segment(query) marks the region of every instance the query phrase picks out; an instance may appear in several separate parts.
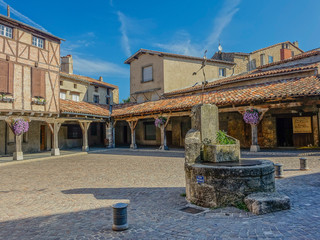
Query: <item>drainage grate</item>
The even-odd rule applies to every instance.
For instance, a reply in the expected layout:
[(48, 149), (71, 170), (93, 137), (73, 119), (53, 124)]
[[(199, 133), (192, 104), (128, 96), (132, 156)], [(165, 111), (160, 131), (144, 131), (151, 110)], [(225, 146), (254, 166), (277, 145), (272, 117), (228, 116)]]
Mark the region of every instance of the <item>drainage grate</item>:
[(190, 207), (186, 207), (179, 210), (185, 212), (187, 213), (196, 214), (203, 212), (204, 210), (199, 209)]

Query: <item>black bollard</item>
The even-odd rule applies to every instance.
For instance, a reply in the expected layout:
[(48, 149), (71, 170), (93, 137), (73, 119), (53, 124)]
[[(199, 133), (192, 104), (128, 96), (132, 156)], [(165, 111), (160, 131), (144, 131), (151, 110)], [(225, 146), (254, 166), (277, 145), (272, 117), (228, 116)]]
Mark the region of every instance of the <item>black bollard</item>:
[(115, 231), (122, 231), (128, 229), (127, 216), (127, 208), (128, 204), (124, 203), (117, 203), (112, 206), (113, 208), (113, 224), (112, 229)]
[(300, 160), (300, 170), (303, 171), (309, 170), (307, 166), (307, 158), (301, 157)]
[(282, 167), (283, 165), (279, 163), (275, 163), (277, 164), (274, 164), (275, 170), (275, 178), (283, 178), (282, 171)]

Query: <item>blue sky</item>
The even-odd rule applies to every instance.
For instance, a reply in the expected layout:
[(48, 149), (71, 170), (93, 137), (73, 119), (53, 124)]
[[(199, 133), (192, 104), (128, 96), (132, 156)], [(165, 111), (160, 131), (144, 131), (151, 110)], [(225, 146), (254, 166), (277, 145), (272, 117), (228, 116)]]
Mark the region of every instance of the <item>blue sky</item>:
[(119, 86), (121, 99), (128, 98), (130, 90), (129, 66), (124, 64), (125, 59), (141, 48), (198, 56), (202, 56), (204, 50), (208, 48), (208, 56), (212, 56), (217, 49), (219, 38), (224, 51), (250, 52), (278, 42), (287, 41), (299, 41), (299, 45), (304, 51), (319, 47), (320, 14), (317, 12), (320, 7), (320, 1), (314, 0), (223, 0), (206, 0), (198, 1), (190, 0), (172, 1), (164, 0), (160, 1), (104, 0), (87, 1), (83, 0), (57, 0), (53, 1), (33, 0), (24, 1), (18, 0), (0, 0), (0, 14), (6, 14), (6, 3), (12, 7), (11, 17), (47, 31), (66, 40), (62, 43), (61, 50), (62, 55), (72, 54), (74, 58), (74, 73), (97, 78), (102, 75), (105, 81)]

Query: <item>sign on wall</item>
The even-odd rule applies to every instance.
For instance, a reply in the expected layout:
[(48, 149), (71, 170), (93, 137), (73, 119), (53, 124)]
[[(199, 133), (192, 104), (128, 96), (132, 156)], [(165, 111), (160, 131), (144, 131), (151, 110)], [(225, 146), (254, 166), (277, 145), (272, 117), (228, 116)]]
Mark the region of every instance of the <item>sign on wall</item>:
[(294, 117), (292, 118), (293, 126), (293, 133), (312, 133), (311, 117)]

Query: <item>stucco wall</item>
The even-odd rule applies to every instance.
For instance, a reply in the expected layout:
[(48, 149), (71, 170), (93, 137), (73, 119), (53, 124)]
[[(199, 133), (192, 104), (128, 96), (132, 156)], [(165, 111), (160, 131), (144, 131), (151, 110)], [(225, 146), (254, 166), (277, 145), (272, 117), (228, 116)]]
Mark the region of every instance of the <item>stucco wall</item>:
[[(79, 94), (79, 100), (82, 101), (87, 101), (87, 94), (88, 84), (73, 79), (67, 78), (66, 79), (63, 75), (62, 77), (61, 75), (60, 80), (63, 83), (60, 87), (61, 92), (66, 92), (66, 99), (71, 100), (72, 100), (72, 95), (70, 94), (74, 93)], [(74, 87), (75, 83), (77, 87), (75, 89)]]

